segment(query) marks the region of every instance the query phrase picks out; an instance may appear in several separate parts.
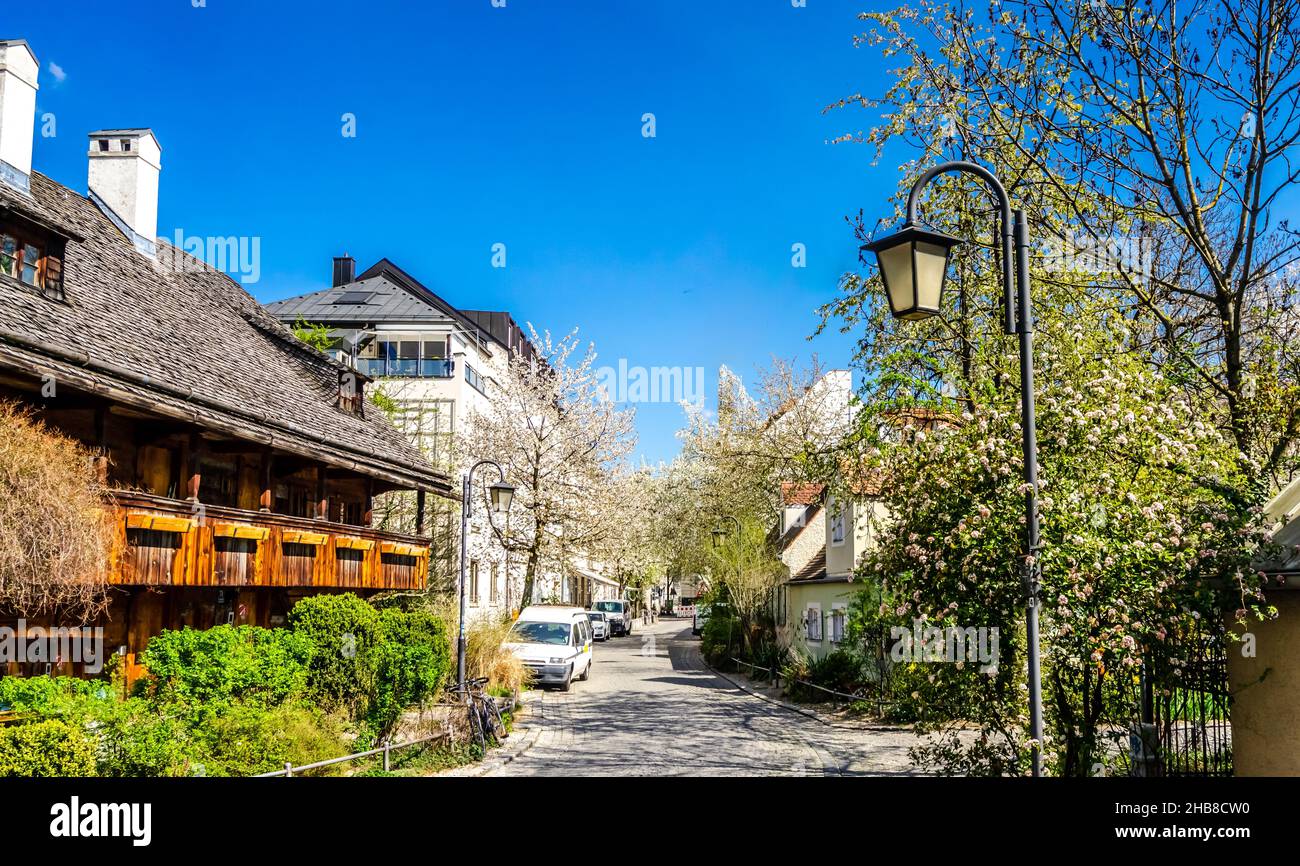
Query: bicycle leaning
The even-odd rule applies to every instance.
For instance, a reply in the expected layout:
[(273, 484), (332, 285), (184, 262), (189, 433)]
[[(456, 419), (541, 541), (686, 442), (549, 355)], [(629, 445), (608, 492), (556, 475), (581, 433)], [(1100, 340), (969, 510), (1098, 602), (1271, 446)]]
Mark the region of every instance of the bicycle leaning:
[(485, 753), (489, 744), (500, 744), (508, 735), (502, 714), (495, 698), (485, 692), (485, 687), (489, 680), (486, 676), (451, 685), (448, 690), (456, 693), (466, 705), (472, 741), (478, 745), (481, 752)]

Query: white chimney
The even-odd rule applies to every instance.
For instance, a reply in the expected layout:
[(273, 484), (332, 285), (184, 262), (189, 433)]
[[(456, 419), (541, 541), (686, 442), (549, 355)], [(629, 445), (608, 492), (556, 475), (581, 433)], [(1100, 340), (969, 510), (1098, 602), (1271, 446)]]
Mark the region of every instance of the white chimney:
[(32, 164), (39, 63), (27, 43), (22, 40), (0, 40), (0, 180), (25, 192), (29, 192), (29, 180)]
[(161, 169), (161, 148), (150, 129), (112, 129), (89, 133), (89, 196), (117, 225), (143, 254), (154, 256), (156, 248), (159, 177)]

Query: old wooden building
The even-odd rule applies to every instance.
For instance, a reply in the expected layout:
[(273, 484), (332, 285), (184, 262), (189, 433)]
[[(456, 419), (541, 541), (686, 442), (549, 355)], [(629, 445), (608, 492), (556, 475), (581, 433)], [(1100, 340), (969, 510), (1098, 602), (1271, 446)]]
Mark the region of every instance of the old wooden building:
[[(371, 526), (371, 497), (395, 489), (449, 496), (450, 486), (364, 396), (366, 379), (302, 343), (232, 278), (155, 237), (161, 147), (147, 129), (102, 130), (90, 135), (87, 195), (30, 170), (37, 65), (25, 42), (0, 43), (0, 345), (0, 399), (16, 399), (35, 408), (42, 419), (93, 447), (106, 505), (112, 509), (124, 552), (110, 576), (112, 603), (103, 623), (109, 651), (125, 651), (130, 662), (159, 629), (222, 623), (280, 624), (297, 599), (311, 593), (350, 590), (364, 594), (426, 585), (428, 539), (380, 531)], [(13, 624), (23, 611), (4, 611), (0, 617)]]

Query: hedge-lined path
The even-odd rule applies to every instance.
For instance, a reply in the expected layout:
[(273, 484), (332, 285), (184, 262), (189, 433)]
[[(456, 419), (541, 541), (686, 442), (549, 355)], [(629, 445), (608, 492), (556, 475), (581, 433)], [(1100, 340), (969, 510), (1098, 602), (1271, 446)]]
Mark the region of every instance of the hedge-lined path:
[(667, 619), (649, 627), (638, 623), (634, 635), (596, 644), (592, 679), (574, 683), (570, 692), (534, 691), (528, 695), (528, 717), (521, 745), (505, 747), (510, 760), (490, 760), (481, 773), (489, 776), (606, 775), (659, 776), (788, 776), (895, 774), (912, 772), (905, 751), (916, 739), (904, 730), (868, 725), (829, 725), (751, 694), (710, 670), (701, 658), (687, 621)]

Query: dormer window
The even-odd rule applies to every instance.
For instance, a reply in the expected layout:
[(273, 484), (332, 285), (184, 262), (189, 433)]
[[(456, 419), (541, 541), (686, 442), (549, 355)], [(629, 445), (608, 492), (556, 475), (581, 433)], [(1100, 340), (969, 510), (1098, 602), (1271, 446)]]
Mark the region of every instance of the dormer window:
[(0, 227), (0, 274), (37, 289), (50, 296), (62, 299), (63, 295), (62, 275), (61, 244), (56, 244), (60, 249), (50, 249), (52, 245), (40, 238), (17, 232), (6, 227)]

